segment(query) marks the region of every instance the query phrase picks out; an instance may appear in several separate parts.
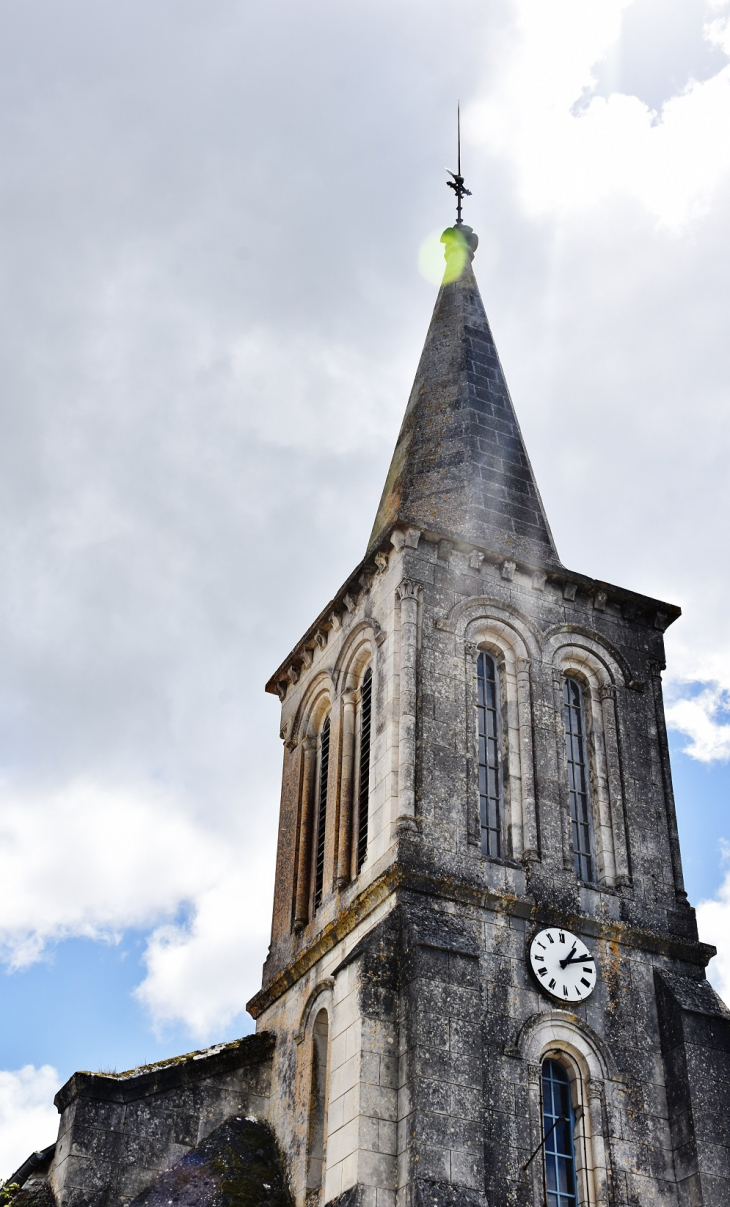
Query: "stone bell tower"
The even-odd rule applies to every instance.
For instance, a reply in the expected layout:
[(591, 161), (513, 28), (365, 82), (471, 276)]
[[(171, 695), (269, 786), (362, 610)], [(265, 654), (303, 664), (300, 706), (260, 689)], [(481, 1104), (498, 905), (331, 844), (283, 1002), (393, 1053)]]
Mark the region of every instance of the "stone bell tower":
[(730, 1015), (704, 976), (714, 950), (700, 943), (684, 890), (662, 701), (663, 633), (680, 609), (565, 568), (559, 560), (471, 266), (478, 239), (460, 222), (444, 234), (446, 269), (366, 555), (266, 685), (281, 701), (284, 762), (272, 940), (260, 991), (248, 1005), (259, 1030), (275, 1037), (268, 1116), (287, 1158), (295, 1203), (371, 1207), (726, 1207), (730, 1202)]

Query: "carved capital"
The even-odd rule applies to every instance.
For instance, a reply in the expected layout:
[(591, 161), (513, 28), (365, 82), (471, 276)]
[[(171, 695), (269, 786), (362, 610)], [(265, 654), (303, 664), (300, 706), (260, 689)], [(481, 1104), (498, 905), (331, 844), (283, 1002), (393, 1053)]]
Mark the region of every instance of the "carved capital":
[(541, 1066), (538, 1064), (530, 1062), (527, 1066), (527, 1076), (529, 1085), (539, 1087), (541, 1082)]
[(342, 702), (345, 707), (354, 706), (360, 693), (355, 689), (349, 689), (342, 692)]
[(516, 568), (516, 562), (509, 560), (505, 560), (502, 564), (500, 570), (502, 578), (508, 581), (513, 581)]
[(601, 701), (609, 699), (616, 700), (616, 689), (614, 684), (601, 684), (598, 690), (599, 697)]
[(517, 675), (521, 674), (529, 676), (531, 665), (531, 660), (528, 658), (520, 658), (516, 660), (516, 665)]
[(403, 580), (396, 589), (396, 596), (399, 601), (406, 599), (411, 599), (418, 600), (421, 595), (421, 586), (408, 580)]
[(309, 735), (303, 739), (302, 746), (305, 753), (311, 753), (315, 751), (317, 747), (317, 739), (314, 735)]
[(603, 1099), (604, 1089), (603, 1084), (600, 1080), (593, 1078), (587, 1080), (587, 1090), (589, 1099), (600, 1103)]

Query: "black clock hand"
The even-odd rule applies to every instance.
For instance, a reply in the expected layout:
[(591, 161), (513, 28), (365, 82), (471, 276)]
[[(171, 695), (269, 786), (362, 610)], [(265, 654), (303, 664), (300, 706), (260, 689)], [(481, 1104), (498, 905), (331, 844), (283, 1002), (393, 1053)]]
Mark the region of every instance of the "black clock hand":
[(572, 951), (569, 956), (565, 961), (561, 961), (561, 967), (565, 967), (570, 964), (594, 962), (594, 957), (592, 957), (587, 954), (585, 956), (572, 958)]
[(572, 962), (572, 957), (577, 945), (578, 944), (574, 943), (572, 948), (567, 957), (559, 961), (561, 969), (565, 969), (568, 964)]

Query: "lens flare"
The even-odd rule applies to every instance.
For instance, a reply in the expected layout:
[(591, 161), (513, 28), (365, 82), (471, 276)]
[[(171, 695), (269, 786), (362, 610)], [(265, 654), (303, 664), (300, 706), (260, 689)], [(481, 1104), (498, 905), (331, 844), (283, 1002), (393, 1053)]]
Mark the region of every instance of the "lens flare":
[(433, 232), (424, 239), (419, 249), (418, 262), (419, 272), (430, 283), (438, 285), (451, 283), (460, 277), (467, 261), (468, 247), (465, 238), (455, 227), (443, 232), (439, 230)]

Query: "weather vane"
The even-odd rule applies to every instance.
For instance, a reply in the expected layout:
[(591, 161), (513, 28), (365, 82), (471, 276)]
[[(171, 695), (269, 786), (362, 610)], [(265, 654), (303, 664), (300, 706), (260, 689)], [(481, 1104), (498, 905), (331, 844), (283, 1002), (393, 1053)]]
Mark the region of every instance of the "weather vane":
[(449, 169), (445, 169), (454, 179), (446, 182), (447, 186), (454, 190), (457, 202), (457, 217), (456, 226), (462, 225), (462, 200), (464, 196), (472, 196), (471, 191), (466, 188), (464, 184), (464, 179), (461, 173), (460, 121), (460, 105), (457, 105), (457, 174)]

